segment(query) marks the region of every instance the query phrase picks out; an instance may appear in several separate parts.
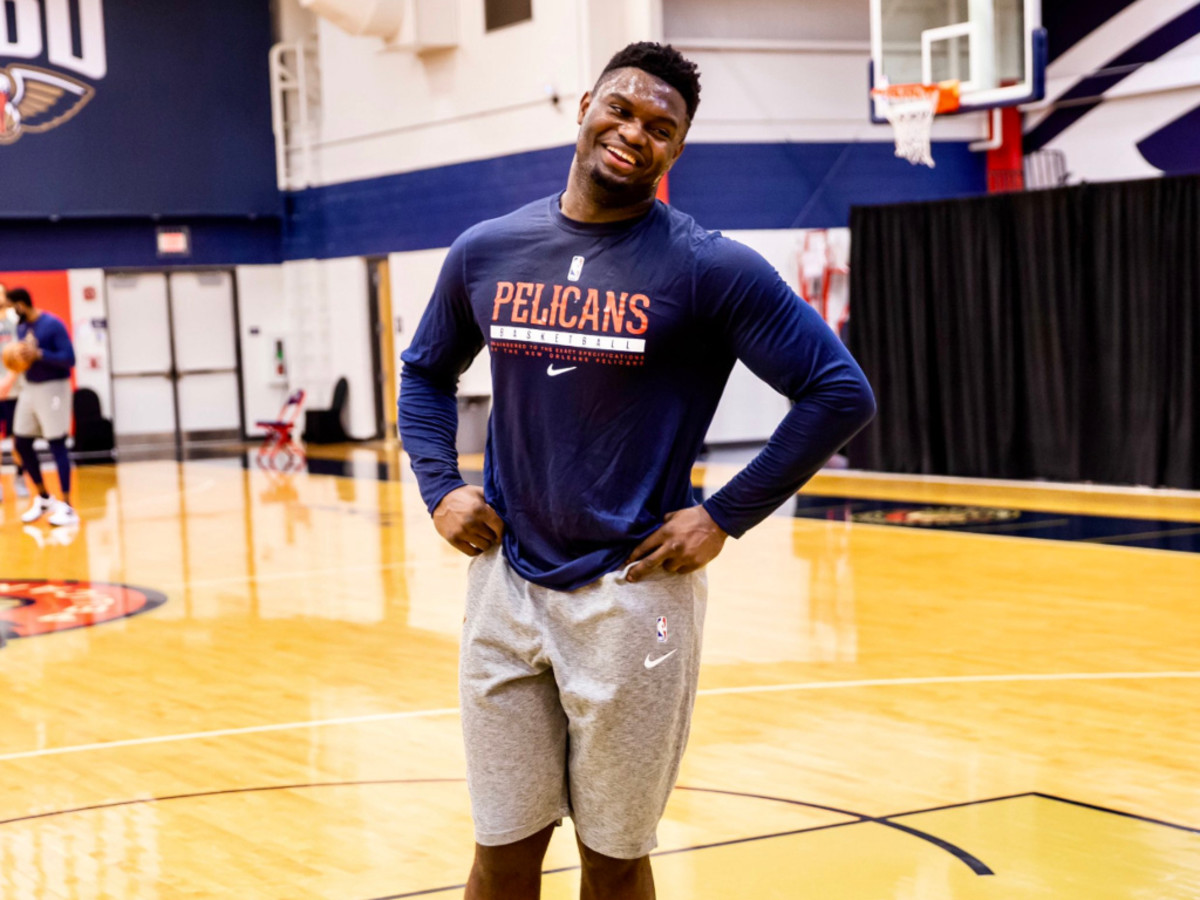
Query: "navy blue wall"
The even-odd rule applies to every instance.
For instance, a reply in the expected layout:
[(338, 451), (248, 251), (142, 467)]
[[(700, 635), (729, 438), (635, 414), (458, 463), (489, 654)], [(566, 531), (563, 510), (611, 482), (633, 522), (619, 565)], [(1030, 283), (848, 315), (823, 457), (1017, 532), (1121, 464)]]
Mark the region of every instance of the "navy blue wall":
[[(173, 219), (159, 221), (114, 219), (96, 220), (66, 219), (55, 222), (0, 220), (0, 270), (56, 270), (72, 268), (105, 268), (256, 264), (280, 262), (281, 232), (279, 218), (250, 219), (242, 218), (177, 221)], [(160, 259), (156, 252), (156, 226), (185, 223), (190, 229), (193, 251), (190, 257), (179, 259)]]
[(893, 144), (877, 142), (833, 143), (690, 144), (670, 174), (670, 201), (706, 227), (720, 229), (826, 228), (848, 226), (850, 207), (952, 198), (986, 193), (986, 155), (970, 151), (965, 143), (938, 142), (932, 149), (937, 168), (931, 169), (896, 158)]
[[(288, 259), (365, 256), (448, 246), (461, 232), (480, 220), (502, 215), (527, 202), (564, 189), (574, 146), (563, 147), (317, 188), (283, 195), (284, 217), (185, 217), (0, 221), (0, 267), (38, 269), (275, 263)], [(972, 196), (986, 191), (985, 159), (961, 143), (939, 143), (933, 148), (938, 167), (932, 170), (894, 158), (891, 143), (843, 144), (697, 144), (689, 147), (670, 175), (671, 202), (706, 227), (721, 229), (768, 229), (846, 226), (851, 206)], [(160, 224), (188, 224), (192, 233), (194, 255), (183, 261), (162, 261), (155, 254), (155, 227)]]
[[(850, 206), (950, 198), (986, 192), (985, 156), (968, 150), (965, 143), (935, 144), (936, 170), (912, 165), (895, 157), (891, 143), (834, 143), (746, 144), (689, 145), (670, 175), (671, 204), (695, 217), (705, 227), (727, 230), (848, 226)], [(328, 258), (444, 247), (473, 223), (511, 211), (526, 202), (564, 189), (574, 147), (563, 147), (319, 188), (291, 194), (285, 221), (283, 254), (285, 258)]]

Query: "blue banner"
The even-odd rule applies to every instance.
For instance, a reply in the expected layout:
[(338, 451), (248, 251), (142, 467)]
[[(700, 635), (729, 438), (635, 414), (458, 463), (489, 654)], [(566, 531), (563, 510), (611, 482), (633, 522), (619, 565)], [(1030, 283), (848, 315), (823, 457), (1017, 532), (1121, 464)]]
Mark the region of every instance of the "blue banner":
[(272, 31), (269, 3), (257, 0), (3, 0), (0, 11), (0, 218), (280, 215), (281, 199), (276, 189), (268, 65)]

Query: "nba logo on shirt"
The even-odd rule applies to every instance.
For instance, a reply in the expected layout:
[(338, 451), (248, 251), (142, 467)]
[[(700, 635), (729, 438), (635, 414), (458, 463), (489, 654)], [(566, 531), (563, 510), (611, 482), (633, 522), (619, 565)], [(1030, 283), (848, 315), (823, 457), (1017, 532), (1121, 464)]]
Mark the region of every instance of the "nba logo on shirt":
[(573, 257), (568, 274), (568, 280), (575, 283), (580, 277), (585, 258), (577, 255)]
[(667, 620), (665, 616), (659, 616), (657, 620), (656, 626), (658, 642), (662, 643), (668, 641), (668, 633)]

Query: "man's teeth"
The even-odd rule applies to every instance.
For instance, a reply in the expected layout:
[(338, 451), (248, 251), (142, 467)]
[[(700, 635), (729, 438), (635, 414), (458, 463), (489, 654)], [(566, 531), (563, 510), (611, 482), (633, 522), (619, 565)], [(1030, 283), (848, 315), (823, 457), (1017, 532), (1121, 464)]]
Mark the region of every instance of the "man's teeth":
[(610, 147), (609, 151), (616, 156), (626, 162), (632, 165), (636, 165), (636, 160), (630, 155)]

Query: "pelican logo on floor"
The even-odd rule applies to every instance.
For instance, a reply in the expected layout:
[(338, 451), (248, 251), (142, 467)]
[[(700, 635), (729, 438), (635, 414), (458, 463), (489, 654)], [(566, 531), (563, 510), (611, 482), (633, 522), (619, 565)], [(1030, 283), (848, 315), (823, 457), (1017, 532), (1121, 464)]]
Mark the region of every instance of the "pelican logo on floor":
[(921, 527), (945, 527), (977, 525), (1009, 521), (1019, 518), (1021, 514), (1020, 510), (983, 507), (957, 507), (944, 506), (938, 507), (907, 508), (874, 510), (853, 514), (852, 521), (863, 523), (914, 526)]
[(29, 637), (109, 622), (156, 608), (167, 601), (166, 595), (150, 589), (120, 584), (84, 581), (28, 579), (0, 581), (0, 630), (8, 637)]

